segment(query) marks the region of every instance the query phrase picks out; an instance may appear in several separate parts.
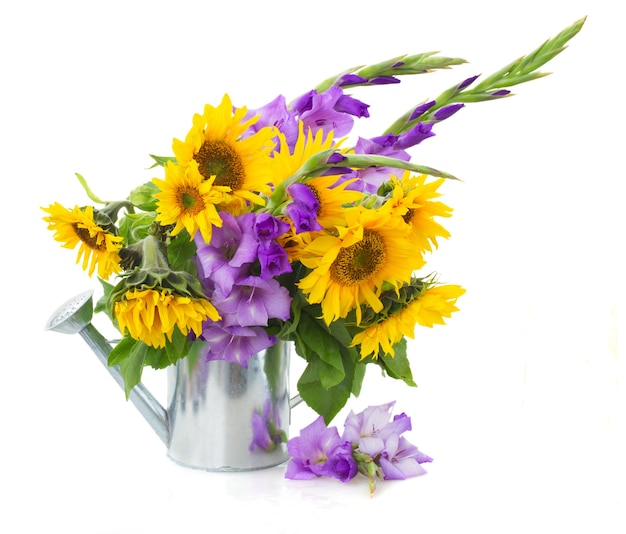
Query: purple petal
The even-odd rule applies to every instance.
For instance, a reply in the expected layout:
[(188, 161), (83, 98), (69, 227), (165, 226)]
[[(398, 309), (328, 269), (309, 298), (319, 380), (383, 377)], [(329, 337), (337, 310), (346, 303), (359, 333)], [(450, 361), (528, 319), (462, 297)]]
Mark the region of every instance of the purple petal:
[(287, 253), (285, 249), (273, 240), (269, 240), (260, 243), (258, 250), (258, 257), (261, 268), (260, 276), (264, 279), (268, 279), (285, 273), (292, 272), (292, 267)]
[(347, 95), (341, 95), (337, 101), (334, 107), (335, 110), (341, 112), (350, 114), (359, 118), (364, 117), (370, 117), (368, 110), (369, 105), (362, 102)]
[(270, 336), (263, 327), (226, 327), (218, 323), (212, 323), (204, 326), (202, 337), (207, 343), (204, 354), (206, 360), (223, 360), (233, 362), (247, 368), (247, 360), (255, 354), (266, 349), (276, 343), (276, 336)]
[(279, 237), (289, 230), (289, 224), (265, 212), (257, 214), (254, 226), (256, 237), (261, 240), (266, 240), (275, 239)]
[(422, 141), (435, 135), (432, 131), (433, 123), (428, 124), (418, 123), (407, 132), (400, 135), (396, 144), (396, 147), (404, 149), (414, 146), (422, 142)]
[(457, 88), (457, 92), (461, 91), (462, 90), (472, 84), (478, 77), (478, 75), (475, 75), (461, 82)]
[(465, 104), (451, 104), (440, 109), (435, 112), (434, 117), (435, 120), (440, 121), (447, 119), (461, 109)]
[(351, 85), (355, 85), (367, 83), (368, 79), (354, 74), (345, 74), (341, 76), (336, 84), (341, 87)]
[(409, 122), (414, 120), (418, 118), (435, 105), (435, 100), (431, 101), (423, 104), (415, 108), (411, 114), (409, 118)]
[(377, 77), (370, 79), (370, 84), (376, 85), (395, 84), (400, 83), (400, 80), (392, 76), (379, 76), (381, 77)]

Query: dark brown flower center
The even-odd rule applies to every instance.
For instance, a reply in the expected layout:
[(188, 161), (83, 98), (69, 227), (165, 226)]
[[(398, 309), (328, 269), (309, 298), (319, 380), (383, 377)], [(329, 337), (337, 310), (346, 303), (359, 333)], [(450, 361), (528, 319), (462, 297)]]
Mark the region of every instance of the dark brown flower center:
[(331, 266), (330, 270), (331, 278), (336, 282), (346, 286), (358, 284), (368, 279), (383, 265), (386, 258), (384, 242), (382, 237), (376, 231), (365, 230), (362, 240), (348, 247), (341, 249), (337, 257)]
[(214, 185), (230, 187), (233, 192), (241, 188), (244, 182), (245, 175), (243, 163), (239, 155), (232, 145), (221, 140), (209, 140), (204, 142), (194, 157), (198, 164), (199, 171), (206, 180), (215, 175)]
[(414, 209), (408, 209), (406, 213), (402, 217), (405, 223), (407, 224), (411, 224), (415, 211)]
[(79, 227), (78, 224), (74, 223), (73, 227), (76, 234), (83, 243), (90, 248), (94, 250), (99, 250), (103, 251), (106, 250), (106, 242), (103, 238), (99, 244), (97, 240), (97, 236), (91, 236), (89, 230), (84, 228)]
[(204, 209), (205, 205), (200, 193), (196, 188), (185, 186), (178, 190), (180, 205), (185, 214), (194, 216), (201, 212)]

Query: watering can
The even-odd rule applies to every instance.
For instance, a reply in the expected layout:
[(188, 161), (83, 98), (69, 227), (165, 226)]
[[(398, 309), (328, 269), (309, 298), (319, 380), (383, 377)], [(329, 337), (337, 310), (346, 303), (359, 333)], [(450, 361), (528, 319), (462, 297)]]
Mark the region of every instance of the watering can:
[[(240, 471), (266, 468), (281, 464), (289, 458), (286, 447), (291, 408), (302, 402), (300, 396), (289, 398), (289, 376), (290, 348), (288, 342), (278, 341), (275, 345), (251, 357), (247, 368), (235, 363), (224, 361), (205, 361), (200, 357), (192, 366), (185, 357), (167, 368), (167, 410), (141, 382), (131, 390), (129, 399), (165, 445), (170, 459), (183, 466), (212, 471)], [(118, 384), (123, 389), (123, 379), (118, 366), (108, 366), (108, 358), (113, 346), (93, 325), (93, 290), (88, 290), (67, 301), (52, 314), (46, 325), (46, 330), (70, 334), (79, 333)]]

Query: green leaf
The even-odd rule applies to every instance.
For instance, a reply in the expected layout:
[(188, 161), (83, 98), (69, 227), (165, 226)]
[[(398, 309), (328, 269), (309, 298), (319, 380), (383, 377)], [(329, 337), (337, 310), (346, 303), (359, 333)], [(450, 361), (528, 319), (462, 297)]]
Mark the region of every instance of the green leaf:
[(129, 336), (124, 336), (113, 348), (110, 353), (108, 357), (108, 365), (111, 366), (118, 365), (123, 361), (128, 358), (136, 343), (141, 343)]
[(95, 313), (103, 312), (108, 316), (111, 321), (113, 321), (113, 316), (112, 311), (108, 305), (107, 306), (109, 296), (113, 290), (114, 286), (106, 281), (100, 278), (98, 279), (102, 286), (104, 292), (103, 296), (99, 298), (95, 305), (94, 310)]
[(165, 348), (148, 347), (143, 364), (144, 367), (149, 366), (155, 369), (161, 369), (165, 368), (170, 365), (170, 361), (169, 357)]
[(121, 361), (119, 365), (121, 374), (124, 381), (124, 387), (126, 398), (128, 401), (132, 389), (141, 382), (142, 373), (145, 360), (152, 347), (149, 347), (144, 343), (137, 341), (131, 349), (127, 357)]
[(302, 398), (311, 408), (324, 417), (326, 424), (329, 424), (346, 403), (350, 397), (352, 386), (351, 379), (346, 378), (335, 386), (327, 388), (323, 386), (319, 378), (322, 371), (321, 369), (322, 363), (320, 359), (315, 359), (309, 362), (298, 382), (298, 390)]
[(362, 385), (365, 375), (366, 369), (366, 365), (359, 363), (358, 362), (355, 366), (353, 381), (352, 388), (352, 394), (357, 398), (360, 394)]
[(152, 211), (156, 210), (157, 202), (153, 195), (161, 190), (152, 182), (146, 182), (146, 183), (131, 190), (129, 197), (130, 202), (139, 209), (145, 211)]
[(179, 360), (188, 354), (190, 341), (187, 336), (183, 335), (177, 326), (173, 329), (172, 340), (166, 342), (165, 349), (168, 362), (160, 368), (166, 367), (167, 365), (174, 364)]
[(341, 346), (337, 340), (329, 335), (328, 331), (322, 327), (322, 325), (308, 314), (302, 314), (300, 321), (300, 325), (296, 334), (296, 344), (300, 346), (306, 354), (305, 357), (308, 361), (313, 361), (316, 355), (319, 359), (319, 378), (323, 387), (328, 388), (340, 383), (344, 379), (345, 374), (341, 351)]
[(410, 364), (407, 355), (407, 342), (405, 338), (402, 338), (401, 341), (393, 346), (395, 355), (393, 358), (389, 355), (379, 355), (378, 362), (390, 377), (404, 381), (408, 385), (412, 387), (417, 387), (417, 384), (413, 380)]
[(175, 238), (171, 239), (167, 249), (168, 261), (172, 270), (187, 270), (189, 260), (195, 255), (197, 248), (194, 241), (190, 237), (187, 231), (183, 230)]

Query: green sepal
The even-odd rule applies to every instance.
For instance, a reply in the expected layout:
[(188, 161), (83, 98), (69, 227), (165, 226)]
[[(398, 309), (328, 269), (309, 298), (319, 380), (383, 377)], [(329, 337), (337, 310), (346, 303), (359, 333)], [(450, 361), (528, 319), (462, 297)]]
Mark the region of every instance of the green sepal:
[(154, 168), (158, 166), (165, 166), (169, 161), (176, 162), (176, 158), (174, 157), (170, 157), (158, 156), (150, 154), (149, 155), (155, 162), (152, 166), (148, 167), (151, 169)]

